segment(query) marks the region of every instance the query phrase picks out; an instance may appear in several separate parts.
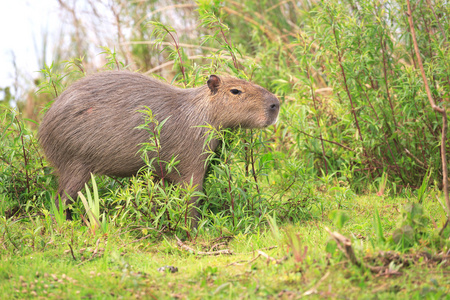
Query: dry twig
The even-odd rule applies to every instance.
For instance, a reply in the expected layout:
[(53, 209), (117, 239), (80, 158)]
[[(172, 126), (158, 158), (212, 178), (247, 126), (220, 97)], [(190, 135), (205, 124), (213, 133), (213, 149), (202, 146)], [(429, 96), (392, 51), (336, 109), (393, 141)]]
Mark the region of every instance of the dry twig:
[[(277, 264), (281, 264), (285, 259), (286, 261), (288, 257), (286, 256), (280, 259), (276, 259), (270, 256), (261, 250), (269, 250), (279, 247), (277, 246), (272, 246), (264, 248), (257, 250), (255, 251), (259, 254), (258, 255), (250, 260), (242, 260), (231, 263), (227, 265), (225, 267), (235, 265), (240, 266), (252, 263), (260, 257), (264, 257), (268, 260), (266, 261), (273, 261)], [(249, 252), (252, 253), (254, 252)]]
[(328, 277), (330, 273), (328, 272), (326, 272), (324, 276), (310, 289), (302, 294), (302, 296), (307, 296), (312, 294), (316, 294), (317, 293), (317, 289), (320, 284)]
[(267, 262), (272, 261), (276, 263), (276, 264), (280, 264), (284, 261), (288, 259), (287, 258), (289, 257), (285, 256), (284, 257), (280, 259), (276, 259), (272, 257), (269, 256), (269, 255), (264, 252), (260, 250), (257, 250), (258, 254), (261, 256), (265, 257), (267, 260)]
[(176, 236), (175, 236), (177, 240), (177, 245), (182, 249), (189, 252), (193, 253), (197, 255), (212, 255), (210, 256), (226, 254), (227, 255), (231, 255), (233, 254), (231, 250), (227, 249), (222, 250), (205, 252), (203, 251), (198, 251), (189, 246), (184, 243)]
[(68, 245), (70, 249), (71, 254), (74, 260), (76, 261), (76, 258), (74, 254), (73, 249), (71, 245), (72, 244), (68, 244)]
[(329, 228), (325, 227), (325, 229), (336, 242), (339, 249), (349, 260), (351, 263), (358, 267), (364, 267), (369, 269), (372, 273), (376, 273), (377, 274), (388, 270), (388, 268), (382, 266), (380, 267), (376, 266), (372, 266), (364, 264), (358, 261), (352, 247), (350, 239), (337, 232), (331, 232)]
[(91, 257), (88, 259), (84, 261), (83, 260), (80, 264), (76, 265), (79, 266), (89, 261), (93, 260), (98, 251), (98, 249), (101, 238), (100, 238), (98, 239), (97, 239), (96, 243), (96, 247), (92, 253)]

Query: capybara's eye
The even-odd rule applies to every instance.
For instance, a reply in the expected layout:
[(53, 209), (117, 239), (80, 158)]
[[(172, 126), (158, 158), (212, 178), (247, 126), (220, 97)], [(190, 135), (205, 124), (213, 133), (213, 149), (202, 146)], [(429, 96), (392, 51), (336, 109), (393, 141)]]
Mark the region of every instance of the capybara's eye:
[(235, 95), (241, 94), (242, 92), (240, 90), (236, 89), (231, 89), (230, 92)]

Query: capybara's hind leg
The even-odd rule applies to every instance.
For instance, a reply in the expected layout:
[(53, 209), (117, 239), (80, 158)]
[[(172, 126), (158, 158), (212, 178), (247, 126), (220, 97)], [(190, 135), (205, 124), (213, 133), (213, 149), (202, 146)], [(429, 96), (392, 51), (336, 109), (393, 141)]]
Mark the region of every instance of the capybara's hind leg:
[[(61, 202), (65, 203), (67, 206), (77, 199), (78, 192), (82, 190), (85, 184), (89, 180), (90, 176), (90, 172), (82, 165), (74, 166), (64, 169), (64, 173), (59, 174), (59, 185), (57, 197), (55, 200), (57, 209), (59, 209), (59, 198), (61, 198)], [(72, 220), (72, 213), (70, 209), (66, 209), (66, 220)]]

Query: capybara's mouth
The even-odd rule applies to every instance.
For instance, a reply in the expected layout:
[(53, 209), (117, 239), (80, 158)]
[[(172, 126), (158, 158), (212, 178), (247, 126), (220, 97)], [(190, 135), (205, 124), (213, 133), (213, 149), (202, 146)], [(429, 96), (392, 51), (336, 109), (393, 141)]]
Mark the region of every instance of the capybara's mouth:
[(275, 125), (278, 121), (278, 115), (271, 123), (266, 126), (268, 126)]

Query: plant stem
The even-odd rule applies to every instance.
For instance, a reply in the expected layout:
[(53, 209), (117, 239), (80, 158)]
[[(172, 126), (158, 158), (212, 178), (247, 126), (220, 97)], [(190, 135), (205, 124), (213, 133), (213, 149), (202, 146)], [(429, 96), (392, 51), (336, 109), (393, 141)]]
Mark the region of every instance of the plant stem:
[(58, 97), (58, 93), (56, 87), (52, 78), (51, 77), (51, 73), (50, 75), (50, 80), (52, 84), (52, 86), (55, 92), (55, 97)]
[(19, 132), (22, 145), (22, 148), (24, 160), (24, 166), (26, 178), (27, 185), (27, 189), (28, 195), (30, 192), (30, 187), (28, 169), (28, 157), (27, 157), (24, 143), (22, 127), (21, 128), (20, 123), (17, 117), (15, 117), (15, 119), (17, 123), (19, 128)]
[(155, 137), (155, 145), (157, 149), (158, 163), (160, 168), (162, 185), (163, 185), (163, 189), (165, 189), (164, 173), (163, 170), (161, 158), (160, 153), (160, 149), (158, 141), (159, 136), (158, 132), (157, 132), (155, 127), (155, 123), (153, 121), (153, 133)]
[(256, 187), (258, 195), (260, 194), (260, 191), (258, 183), (257, 176), (255, 171), (255, 167), (253, 151), (253, 130), (250, 130), (251, 137), (251, 141), (250, 146), (251, 144), (250, 151), (250, 156), (252, 172), (253, 177), (256, 184)]
[(392, 114), (392, 115), (395, 127), (395, 131), (397, 128), (397, 121), (396, 121), (394, 108), (390, 94), (389, 89), (388, 79), (387, 72), (387, 66), (385, 54), (385, 40), (384, 42), (383, 37), (381, 34), (380, 39), (380, 45), (382, 54), (383, 62), (383, 69), (385, 85), (387, 96), (391, 108)]
[(232, 216), (233, 222), (233, 226), (235, 226), (235, 222), (234, 205), (234, 198), (232, 193), (231, 184), (231, 179), (232, 181), (231, 174), (231, 168), (229, 164), (227, 164), (228, 166), (229, 176), (228, 180), (229, 190), (231, 200)]
[(341, 71), (342, 77), (343, 75), (344, 86), (349, 99), (351, 105), (351, 109), (355, 122), (364, 153), (366, 152), (365, 149), (363, 142), (363, 138), (354, 106), (351, 94), (348, 87), (346, 75), (342, 62), (342, 55), (338, 40), (337, 34), (335, 28), (335, 22), (334, 17), (330, 11), (329, 10), (329, 14), (331, 18), (332, 24), (332, 29), (334, 37), (336, 47), (337, 51), (338, 60)]
[(231, 49), (231, 46), (228, 41), (224, 33), (222, 27), (220, 30), (225, 42), (228, 46), (230, 50), (230, 52), (235, 68), (238, 69), (237, 61), (235, 56)]
[(312, 87), (311, 77), (309, 71), (309, 67), (307, 66), (306, 68), (310, 91), (313, 99), (313, 101), (315, 112), (316, 120), (319, 131), (319, 135), (321, 143), (322, 153), (324, 162), (325, 170), (325, 174), (328, 175), (328, 166), (325, 152), (324, 143), (322, 136), (321, 130), (320, 121), (317, 103), (316, 97), (313, 86)]
[(186, 79), (184, 63), (183, 64), (182, 56), (180, 52), (180, 47), (177, 41), (170, 31), (165, 27), (164, 28), (166, 31), (171, 37), (174, 42), (177, 53), (180, 60), (180, 68), (182, 73), (184, 86), (186, 87), (187, 83), (186, 84)]

